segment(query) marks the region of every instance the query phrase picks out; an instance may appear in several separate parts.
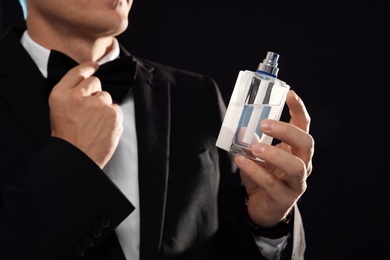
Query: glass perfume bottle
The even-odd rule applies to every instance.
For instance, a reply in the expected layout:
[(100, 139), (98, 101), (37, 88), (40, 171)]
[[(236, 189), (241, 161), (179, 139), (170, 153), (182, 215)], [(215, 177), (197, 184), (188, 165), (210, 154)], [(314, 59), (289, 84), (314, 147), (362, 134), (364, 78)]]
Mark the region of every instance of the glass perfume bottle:
[(268, 144), (272, 143), (273, 138), (264, 134), (260, 129), (260, 122), (264, 119), (268, 118), (276, 120), (279, 120), (285, 104), (287, 93), (290, 88), (285, 82), (277, 78), (279, 54), (269, 51), (263, 61), (259, 64), (258, 68), (255, 72), (247, 70), (240, 71), (234, 87), (220, 131), (216, 144), (216, 146), (221, 148), (230, 152), (241, 154), (255, 160), (263, 161), (255, 156), (251, 153), (253, 143), (261, 142)]

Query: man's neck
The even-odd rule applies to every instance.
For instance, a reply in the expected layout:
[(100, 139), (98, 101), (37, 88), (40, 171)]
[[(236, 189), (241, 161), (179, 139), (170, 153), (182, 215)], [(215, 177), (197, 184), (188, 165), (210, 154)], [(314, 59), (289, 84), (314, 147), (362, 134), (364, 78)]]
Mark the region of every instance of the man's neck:
[(64, 53), (79, 63), (87, 61), (98, 61), (107, 54), (113, 49), (114, 41), (114, 37), (110, 36), (97, 38), (89, 37), (85, 35), (78, 35), (71, 32), (64, 32), (63, 29), (60, 33), (57, 31), (53, 32), (49, 30), (35, 29), (40, 27), (34, 26), (28, 26), (29, 35), (33, 40), (42, 46), (48, 49), (53, 49)]
[[(47, 76), (47, 66), (50, 53), (51, 50), (44, 47), (33, 40), (29, 35), (29, 31), (25, 31), (21, 38), (21, 42), (23, 46), (30, 55), (38, 67), (42, 74), (46, 78)], [(118, 58), (120, 55), (120, 47), (118, 41), (114, 39), (112, 50), (99, 60), (98, 62), (100, 65)]]

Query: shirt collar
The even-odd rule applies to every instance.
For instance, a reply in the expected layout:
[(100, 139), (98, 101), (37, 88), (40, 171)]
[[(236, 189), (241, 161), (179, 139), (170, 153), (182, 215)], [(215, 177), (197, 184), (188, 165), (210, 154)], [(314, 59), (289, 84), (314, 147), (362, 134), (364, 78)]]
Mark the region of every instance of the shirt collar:
[[(23, 34), (21, 39), (21, 43), (34, 61), (38, 67), (44, 77), (47, 78), (47, 69), (48, 61), (50, 53), (50, 49), (45, 48), (34, 41), (29, 35), (27, 29)], [(115, 37), (114, 40), (114, 45), (112, 50), (106, 55), (97, 62), (101, 65), (105, 63), (113, 60), (119, 57), (120, 51), (119, 43)]]

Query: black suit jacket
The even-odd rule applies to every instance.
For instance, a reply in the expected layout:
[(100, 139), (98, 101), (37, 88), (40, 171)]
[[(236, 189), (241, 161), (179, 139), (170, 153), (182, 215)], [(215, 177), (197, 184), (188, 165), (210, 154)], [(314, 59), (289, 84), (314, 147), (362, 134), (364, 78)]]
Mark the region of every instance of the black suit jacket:
[[(244, 213), (243, 192), (239, 176), (229, 154), (216, 148), (215, 143), (224, 113), (225, 108), (216, 84), (207, 77), (167, 67), (137, 58), (137, 77), (133, 90), (134, 95), (138, 146), (141, 226), (140, 260), (163, 259), (213, 259), (217, 256), (222, 259), (263, 259), (254, 241)], [(0, 182), (0, 259), (74, 259), (78, 257), (89, 259), (125, 259), (114, 231), (124, 218), (133, 212), (134, 207), (103, 172), (86, 155), (66, 141), (50, 136), (49, 108), (47, 101), (49, 91), (45, 85), (45, 80), (35, 64), (19, 42), (24, 28), (12, 28), (0, 42), (0, 163), (1, 167)], [(296, 225), (297, 235), (294, 243), (301, 246), (304, 241), (301, 225)]]

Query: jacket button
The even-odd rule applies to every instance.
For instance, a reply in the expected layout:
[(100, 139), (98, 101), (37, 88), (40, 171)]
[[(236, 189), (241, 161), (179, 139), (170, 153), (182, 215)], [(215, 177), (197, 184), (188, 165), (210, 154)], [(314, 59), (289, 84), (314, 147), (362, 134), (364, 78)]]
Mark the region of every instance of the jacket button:
[(91, 248), (93, 246), (95, 241), (94, 242), (94, 238), (90, 237), (87, 237), (85, 240), (85, 245), (87, 248)]
[(94, 227), (93, 234), (95, 238), (100, 238), (102, 235), (102, 228), (98, 227), (96, 227), (95, 229)]
[(79, 258), (83, 257), (85, 254), (85, 248), (81, 246), (80, 246), (76, 248), (76, 256)]
[(110, 219), (108, 218), (103, 218), (102, 217), (101, 222), (103, 228), (108, 228), (110, 225)]

